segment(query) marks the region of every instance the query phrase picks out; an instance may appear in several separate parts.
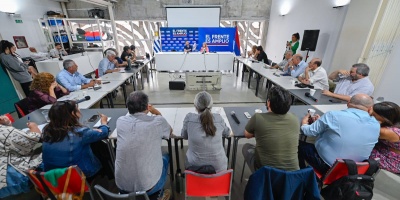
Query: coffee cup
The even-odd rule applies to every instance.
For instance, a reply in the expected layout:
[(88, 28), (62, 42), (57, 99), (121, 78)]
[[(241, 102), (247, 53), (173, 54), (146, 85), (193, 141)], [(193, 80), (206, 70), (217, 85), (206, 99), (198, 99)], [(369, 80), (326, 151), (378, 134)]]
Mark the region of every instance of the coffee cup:
[(316, 91), (315, 89), (310, 89), (310, 95), (313, 96), (314, 96), (314, 95)]
[(314, 110), (316, 109), (308, 109), (308, 112), (312, 118), (314, 116), (316, 111)]

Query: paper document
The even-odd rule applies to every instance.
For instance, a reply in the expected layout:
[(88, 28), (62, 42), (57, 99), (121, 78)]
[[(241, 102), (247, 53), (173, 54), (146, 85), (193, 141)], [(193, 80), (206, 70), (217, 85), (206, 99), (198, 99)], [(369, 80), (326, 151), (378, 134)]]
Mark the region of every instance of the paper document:
[[(94, 128), (98, 128), (101, 124), (101, 119), (97, 121), (97, 123), (92, 127)], [(108, 117), (107, 119), (107, 123), (110, 121), (111, 117)]]
[[(39, 130), (42, 132), (44, 131), (42, 131), (43, 129), (48, 123), (45, 123), (45, 124), (38, 125)], [(29, 128), (28, 128), (21, 129), (25, 132), (29, 131)]]

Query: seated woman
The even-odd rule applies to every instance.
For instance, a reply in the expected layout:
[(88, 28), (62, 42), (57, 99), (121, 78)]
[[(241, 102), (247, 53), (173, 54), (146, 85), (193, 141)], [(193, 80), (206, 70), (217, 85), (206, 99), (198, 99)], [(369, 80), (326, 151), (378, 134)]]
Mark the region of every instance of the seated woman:
[(222, 117), (218, 114), (211, 113), (213, 102), (211, 95), (204, 91), (197, 94), (194, 101), (194, 105), (198, 113), (188, 113), (184, 119), (182, 131), (182, 136), (184, 139), (188, 139), (188, 150), (186, 154), (186, 160), (185, 164), (186, 168), (192, 166), (196, 166), (198, 167), (206, 165), (211, 165), (215, 168), (216, 172), (222, 171), (227, 169), (227, 159), (222, 143), (222, 136), (229, 136), (230, 130), (226, 125)]
[(270, 65), (267, 55), (264, 51), (262, 46), (258, 46), (256, 49), (256, 53), (257, 55), (256, 59), (259, 61), (263, 61), (266, 64)]
[[(26, 125), (30, 130), (26, 132), (13, 127), (9, 119), (5, 116), (0, 116), (0, 191), (1, 189), (13, 186), (8, 185), (6, 180), (7, 174), (7, 161), (10, 156), (10, 164), (11, 164), (18, 169), (23, 172), (31, 168), (37, 167), (41, 162), (41, 155), (33, 153), (34, 148), (39, 142), (41, 136), (40, 131), (36, 123), (31, 122)], [(0, 192), (0, 198), (3, 198), (12, 194), (5, 191)], [(17, 192), (23, 192), (17, 189), (19, 191), (11, 190)], [(17, 187), (12, 187), (15, 189)]]
[(384, 169), (397, 174), (400, 174), (400, 107), (396, 104), (392, 102), (383, 102), (373, 105), (373, 115), (381, 124), (380, 135), (379, 140), (372, 151), (370, 158), (380, 158), (380, 168)]
[(77, 104), (73, 101), (58, 101), (51, 107), (48, 114), (50, 121), (48, 125), (43, 130), (43, 146), (42, 144), (44, 169), (46, 171), (57, 168), (64, 168), (73, 165), (77, 165), (88, 178), (93, 180), (94, 176), (99, 172), (102, 167), (101, 163), (93, 153), (89, 144), (99, 141), (108, 137), (109, 129), (107, 125), (107, 116), (101, 114), (101, 125), (96, 129), (91, 129), (80, 124), (79, 121), (81, 114)]
[(209, 53), (209, 49), (206, 42), (203, 42), (203, 44), (200, 51), (202, 53)]
[(257, 46), (255, 45), (253, 45), (251, 50), (247, 52), (249, 58), (257, 59), (255, 58), (257, 58), (256, 49), (257, 51)]
[(46, 105), (56, 103), (57, 99), (65, 95), (69, 94), (69, 91), (55, 81), (55, 77), (51, 74), (46, 72), (42, 72), (42, 73), (37, 74), (33, 80), (31, 85), (30, 87), (31, 91), (27, 99), (28, 99), (28, 109), (29, 113), (41, 108), (42, 107)]

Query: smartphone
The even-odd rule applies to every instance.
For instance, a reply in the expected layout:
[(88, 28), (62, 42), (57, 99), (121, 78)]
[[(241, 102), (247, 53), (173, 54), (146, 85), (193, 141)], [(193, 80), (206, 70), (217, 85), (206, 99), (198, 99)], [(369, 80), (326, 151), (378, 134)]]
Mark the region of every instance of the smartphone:
[(342, 103), (342, 101), (340, 100), (330, 99), (329, 101), (332, 103)]
[(104, 81), (106, 82), (102, 82), (102, 84), (107, 84), (111, 82), (109, 81)]
[(250, 119), (251, 117), (251, 116), (248, 112), (244, 112), (244, 114), (246, 117), (246, 118)]
[(91, 118), (89, 118), (88, 122), (95, 122), (99, 117), (99, 115), (95, 115), (91, 116)]

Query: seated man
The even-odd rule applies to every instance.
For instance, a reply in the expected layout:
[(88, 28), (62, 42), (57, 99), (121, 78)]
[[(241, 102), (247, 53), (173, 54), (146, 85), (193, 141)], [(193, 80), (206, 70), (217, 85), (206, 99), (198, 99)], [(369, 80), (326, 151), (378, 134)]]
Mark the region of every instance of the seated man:
[(324, 68), (320, 67), (322, 63), (321, 59), (317, 58), (315, 58), (310, 61), (308, 65), (305, 69), (304, 73), (299, 76), (298, 79), (301, 83), (309, 85), (313, 85), (315, 89), (317, 89), (328, 90), (329, 88), (328, 79), (326, 71)]
[(59, 55), (66, 56), (69, 54), (63, 49), (62, 48), (62, 47), (60, 43), (55, 43), (55, 48), (50, 50), (50, 52), (49, 53), (52, 58), (58, 58), (61, 56)]
[(132, 52), (133, 52), (129, 46), (124, 46), (123, 49), (123, 51), (120, 58), (124, 61), (128, 61), (129, 56), (132, 61), (133, 61), (134, 57), (133, 59)]
[(325, 174), (337, 159), (351, 159), (357, 162), (362, 161), (369, 158), (371, 152), (378, 140), (380, 129), (380, 124), (375, 118), (371, 116), (373, 103), (372, 98), (365, 94), (358, 94), (353, 96), (347, 105), (349, 109), (338, 111), (331, 111), (326, 113), (320, 118), (317, 114), (314, 118), (315, 122), (309, 125), (309, 113), (303, 119), (301, 129), (305, 136), (318, 136), (316, 140), (315, 145), (301, 141), (299, 147), (299, 159), (301, 167), (304, 167), (304, 160), (320, 173)]
[(303, 58), (301, 54), (296, 54), (294, 55), (293, 56), (291, 62), (289, 62), (288, 66), (284, 68), (284, 72), (287, 74), (291, 75), (292, 77), (297, 78), (300, 74), (304, 73), (305, 68), (307, 67), (307, 63), (302, 60)]
[(35, 62), (36, 60), (36, 62), (45, 60), (49, 59), (48, 55), (49, 57), (48, 53), (40, 52), (39, 52), (33, 47), (29, 47), (29, 49), (31, 53), (30, 52), (30, 56)]
[(293, 52), (290, 50), (289, 50), (285, 52), (285, 56), (283, 60), (280, 63), (276, 64), (273, 66), (271, 68), (283, 70), (284, 68), (288, 66), (289, 62), (292, 58), (293, 56)]
[(184, 47), (184, 52), (186, 53), (187, 52), (191, 52), (193, 47), (191, 46), (193, 45), (190, 45), (189, 41), (186, 41)]
[(57, 83), (58, 83), (71, 92), (90, 87), (92, 87), (96, 84), (101, 84), (101, 80), (95, 80), (86, 78), (81, 74), (77, 71), (78, 67), (74, 61), (69, 59), (68, 59), (63, 62), (63, 66), (64, 68), (58, 75), (57, 73), (56, 79)]
[(245, 128), (245, 137), (250, 138), (255, 137), (256, 145), (248, 144), (244, 144), (242, 151), (245, 160), (253, 172), (258, 169), (266, 165), (276, 168), (289, 171), (294, 171), (299, 169), (298, 159), (297, 158), (299, 131), (299, 125), (297, 117), (293, 113), (288, 113), (291, 103), (291, 97), (289, 92), (279, 87), (272, 87), (268, 93), (268, 98), (266, 104), (268, 112), (264, 113), (257, 113), (252, 116)]
[(362, 63), (358, 63), (353, 65), (350, 71), (342, 70), (338, 70), (331, 73), (328, 78), (332, 80), (340, 79), (336, 86), (334, 93), (333, 93), (328, 90), (323, 90), (322, 94), (347, 101), (349, 101), (352, 96), (358, 94), (362, 93), (367, 95), (372, 96), (374, 89), (374, 87), (368, 76), (370, 69), (366, 64)]
[(116, 54), (114, 51), (110, 50), (109, 50), (107, 51), (106, 52), (106, 57), (101, 60), (98, 67), (98, 76), (100, 77), (104, 75), (105, 74), (114, 72), (118, 72), (119, 70), (120, 69), (116, 68), (116, 65), (118, 61), (114, 58), (116, 58)]
[[(166, 119), (162, 117), (160, 112), (147, 102), (149, 102), (148, 96), (142, 92), (138, 91), (130, 94), (127, 100), (127, 104), (129, 115), (119, 117), (116, 124), (118, 136), (117, 137), (117, 143), (115, 167), (115, 181), (121, 193), (127, 193), (139, 191), (147, 191), (148, 196), (157, 193), (162, 194), (164, 185), (166, 181), (169, 158), (168, 154), (162, 154), (161, 145), (163, 138), (169, 138), (172, 130)], [(154, 116), (147, 115), (150, 111)]]

